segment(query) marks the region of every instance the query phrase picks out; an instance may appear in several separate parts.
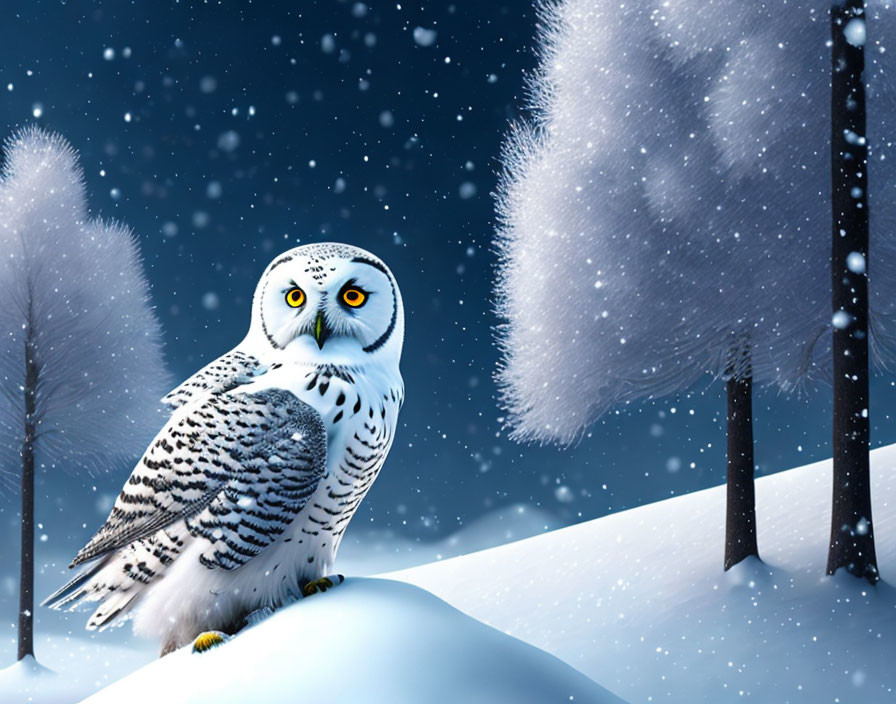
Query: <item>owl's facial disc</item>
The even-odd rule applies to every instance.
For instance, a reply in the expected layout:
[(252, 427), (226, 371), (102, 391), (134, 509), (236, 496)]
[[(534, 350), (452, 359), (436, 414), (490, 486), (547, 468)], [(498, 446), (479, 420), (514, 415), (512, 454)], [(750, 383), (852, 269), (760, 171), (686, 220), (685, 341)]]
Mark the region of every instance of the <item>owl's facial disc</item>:
[(399, 304), (397, 290), (387, 269), (376, 260), (360, 257), (338, 258), (317, 262), (298, 257), (269, 270), (262, 298), (262, 311), (264, 330), (270, 342), (279, 349), (294, 348), (313, 357), (323, 355), (348, 355), (358, 358), (359, 354), (371, 354), (384, 345), (395, 328)]

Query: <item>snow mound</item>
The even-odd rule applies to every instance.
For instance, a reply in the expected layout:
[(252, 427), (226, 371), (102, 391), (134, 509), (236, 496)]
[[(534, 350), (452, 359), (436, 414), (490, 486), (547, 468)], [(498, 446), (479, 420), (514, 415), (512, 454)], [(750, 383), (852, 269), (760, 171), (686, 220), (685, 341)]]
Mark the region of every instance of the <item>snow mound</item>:
[(0, 670), (0, 703), (9, 704), (33, 701), (36, 696), (43, 702), (65, 701), (65, 683), (51, 670), (42, 666), (31, 655), (26, 657), (10, 666)]
[[(150, 653), (144, 643), (136, 642), (129, 646), (110, 644), (89, 636), (74, 637), (60, 633), (41, 633), (35, 640), (36, 649), (41, 662), (52, 665), (48, 669), (29, 657), (0, 671), (0, 704), (74, 704), (156, 657), (157, 649)], [(14, 648), (10, 653), (14, 658)]]
[(618, 703), (622, 701), (556, 658), (467, 617), (429, 593), (407, 584), (381, 579), (351, 579), (334, 589), (287, 607), (218, 648), (202, 654), (193, 654), (188, 647), (150, 664), (87, 699), (84, 704), (119, 704), (124, 701), (177, 703), (211, 701), (217, 704), (256, 702), (271, 704), (334, 700), (362, 704), (440, 703), (491, 704), (502, 702), (544, 704), (550, 702)]
[(872, 485), (877, 555), (883, 582), (875, 587), (846, 574), (825, 577), (829, 532), (832, 471), (828, 460), (757, 480), (757, 515), (761, 561), (744, 562), (726, 574), (722, 568), (726, 488), (719, 487), (652, 504), (482, 552), (388, 575), (423, 587), (468, 614), (559, 657), (631, 702), (722, 703), (740, 701), (817, 704), (893, 702), (896, 698), (896, 588), (896, 444), (872, 452)]

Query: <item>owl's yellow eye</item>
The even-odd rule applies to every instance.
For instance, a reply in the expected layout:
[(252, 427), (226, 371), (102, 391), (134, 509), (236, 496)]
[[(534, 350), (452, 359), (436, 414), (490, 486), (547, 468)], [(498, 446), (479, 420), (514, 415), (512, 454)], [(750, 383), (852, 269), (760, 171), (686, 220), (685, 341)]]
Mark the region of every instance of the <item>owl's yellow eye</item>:
[(304, 291), (300, 287), (295, 287), (286, 292), (285, 299), (289, 307), (296, 308), (301, 307), (305, 302), (306, 299)]
[(359, 308), (366, 302), (367, 294), (359, 288), (353, 287), (348, 287), (342, 291), (342, 301), (348, 306), (354, 308)]

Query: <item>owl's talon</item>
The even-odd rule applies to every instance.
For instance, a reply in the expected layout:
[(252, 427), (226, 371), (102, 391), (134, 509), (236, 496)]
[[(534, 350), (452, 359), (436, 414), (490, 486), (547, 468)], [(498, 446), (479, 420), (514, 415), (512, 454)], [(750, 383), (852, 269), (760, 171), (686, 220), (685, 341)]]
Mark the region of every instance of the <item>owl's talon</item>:
[(206, 631), (197, 636), (193, 642), (192, 653), (202, 653), (224, 644), (228, 641), (231, 637), (224, 633), (219, 631)]
[(307, 597), (318, 592), (325, 592), (327, 588), (333, 587), (334, 583), (327, 577), (309, 582), (302, 587), (302, 593), (304, 597)]
[(319, 592), (324, 592), (328, 589), (342, 583), (345, 579), (343, 575), (338, 574), (308, 582), (302, 586), (302, 592), (304, 598)]

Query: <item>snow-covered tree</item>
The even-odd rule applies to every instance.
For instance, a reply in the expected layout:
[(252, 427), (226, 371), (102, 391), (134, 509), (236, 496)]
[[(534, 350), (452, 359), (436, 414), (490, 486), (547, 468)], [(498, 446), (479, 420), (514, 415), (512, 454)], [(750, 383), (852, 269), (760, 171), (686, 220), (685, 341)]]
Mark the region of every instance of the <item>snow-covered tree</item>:
[(0, 468), (20, 478), (22, 509), (20, 608), (18, 630), (18, 659), (33, 654), (34, 502), (35, 468), (72, 471), (100, 469), (139, 450), (157, 423), (158, 400), (168, 387), (161, 351), (160, 328), (149, 302), (148, 288), (133, 235), (122, 225), (88, 218), (84, 183), (74, 150), (61, 138), (36, 129), (24, 129), (6, 142), (4, 167), (0, 179), (0, 392)]
[[(501, 260), (497, 291), (503, 359), (498, 376), (516, 438), (569, 444), (610, 407), (685, 390), (706, 373), (728, 381), (728, 515), (725, 567), (756, 551), (750, 396), (754, 384), (792, 390), (811, 380), (831, 379), (830, 176), (830, 16), (827, 2), (808, 0), (773, 5), (735, 0), (614, 3), (610, 0), (568, 0), (542, 7), (541, 64), (530, 80), (532, 119), (513, 126), (505, 148), (505, 167), (499, 194)], [(874, 188), (872, 246), (878, 253), (870, 282), (872, 347), (882, 361), (894, 357), (896, 238), (890, 234), (896, 183), (894, 144), (887, 130), (896, 96), (890, 75), (896, 70), (893, 52), (885, 52), (885, 38), (896, 35), (896, 11), (882, 0), (868, 4), (876, 31), (869, 38), (869, 133), (874, 149), (869, 169)]]

